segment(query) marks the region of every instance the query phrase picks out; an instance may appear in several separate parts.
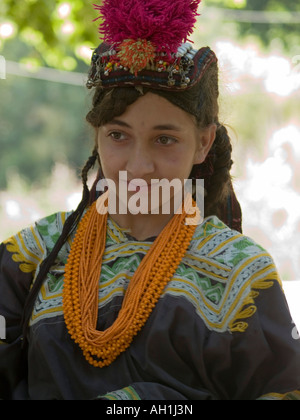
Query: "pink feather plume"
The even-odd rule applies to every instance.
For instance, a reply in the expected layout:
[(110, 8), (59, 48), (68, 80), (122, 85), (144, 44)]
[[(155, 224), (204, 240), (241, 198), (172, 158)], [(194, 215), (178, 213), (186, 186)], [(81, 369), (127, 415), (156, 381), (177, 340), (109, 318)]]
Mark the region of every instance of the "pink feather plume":
[(156, 47), (159, 52), (164, 47), (174, 53), (182, 42), (186, 42), (193, 31), (194, 26), (198, 15), (197, 11), (201, 0), (104, 0), (101, 6), (94, 5), (95, 9), (99, 10), (102, 20), (99, 30), (102, 39), (111, 44), (117, 44), (127, 39), (145, 39), (152, 42)]

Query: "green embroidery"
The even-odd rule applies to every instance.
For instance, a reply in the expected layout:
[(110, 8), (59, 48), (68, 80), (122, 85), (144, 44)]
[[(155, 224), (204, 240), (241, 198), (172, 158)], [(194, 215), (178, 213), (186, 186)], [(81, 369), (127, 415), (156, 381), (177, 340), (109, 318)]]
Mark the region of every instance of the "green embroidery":
[(42, 225), (41, 224), (37, 225), (37, 227), (39, 232), (42, 237), (50, 235), (49, 234), (48, 229), (48, 225)]
[(69, 214), (67, 213), (58, 213), (51, 215), (42, 219), (36, 224), (36, 228), (39, 234), (43, 239), (46, 246), (49, 252), (51, 252), (55, 244), (60, 236), (62, 229), (62, 218), (63, 214), (67, 218)]
[(58, 232), (52, 235), (51, 234), (51, 238), (54, 245), (55, 244), (59, 238), (60, 237), (60, 233)]
[(213, 303), (218, 304), (222, 297), (225, 289), (222, 283), (216, 282), (212, 283), (212, 280), (205, 276), (201, 276), (193, 269), (189, 267), (185, 267), (184, 264), (180, 264), (176, 272), (176, 276), (180, 277), (182, 279), (187, 279), (200, 288), (203, 293), (203, 295)]
[(53, 214), (48, 216), (44, 219), (50, 224), (51, 224), (55, 222), (56, 222), (57, 218), (57, 214), (55, 213)]
[(55, 275), (48, 273), (48, 288), (50, 293), (55, 293), (62, 290), (64, 278), (63, 274)]
[(140, 400), (140, 398), (138, 394), (132, 386), (130, 386), (123, 389), (123, 391), (129, 396), (131, 400)]
[(206, 291), (205, 296), (211, 301), (216, 304), (220, 304), (219, 303), (221, 300), (225, 289), (224, 289), (223, 285), (219, 283), (214, 286), (213, 286), (208, 290)]
[(241, 252), (236, 255), (235, 255), (233, 259), (232, 259), (228, 261), (234, 266), (238, 265), (240, 262), (246, 258), (247, 258), (248, 255), (242, 252)]
[(102, 398), (110, 400), (140, 400), (140, 398), (138, 394), (132, 386), (128, 386), (120, 390), (110, 392), (106, 394), (99, 397), (97, 398)]
[(239, 241), (234, 243), (233, 246), (235, 248), (242, 251), (243, 250), (249, 247), (249, 246), (253, 246), (253, 241), (250, 241), (246, 236), (245, 238), (241, 238)]
[(118, 274), (126, 272), (134, 273), (138, 267), (141, 261), (142, 260), (138, 257), (139, 256), (135, 254), (130, 257), (122, 257), (120, 258), (110, 267), (106, 264), (102, 266), (101, 275), (101, 282), (106, 282), (112, 279), (118, 275)]

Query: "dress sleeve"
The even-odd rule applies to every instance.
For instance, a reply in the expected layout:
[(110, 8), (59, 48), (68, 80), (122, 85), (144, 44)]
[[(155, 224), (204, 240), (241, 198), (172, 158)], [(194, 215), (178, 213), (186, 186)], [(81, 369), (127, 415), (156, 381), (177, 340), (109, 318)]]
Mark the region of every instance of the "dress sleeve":
[[(27, 399), (27, 386), (26, 382), (27, 372), (27, 358), (22, 345), (22, 327), (21, 322), (26, 299), (38, 272), (41, 262), (49, 255), (62, 231), (64, 223), (71, 212), (59, 212), (36, 221), (34, 225), (24, 229), (4, 242), (0, 246), (0, 318), (2, 329), (0, 327), (0, 399)], [(65, 251), (59, 251), (65, 255)]]
[(11, 399), (18, 398), (17, 394), (23, 394), (23, 388), (26, 372), (26, 362), (23, 358), (22, 347), (22, 336), (21, 321), (24, 305), (33, 277), (33, 273), (22, 271), (19, 263), (13, 260), (13, 254), (7, 250), (7, 244), (0, 244), (0, 313), (2, 321), (2, 326), (0, 340), (0, 399)]
[[(300, 338), (298, 333), (296, 333), (296, 327), (291, 315), (283, 292), (280, 284), (276, 282), (272, 288), (261, 293), (261, 298), (257, 304), (257, 319), (253, 320), (254, 324), (251, 330), (255, 331), (260, 339), (256, 353), (258, 354), (260, 347), (265, 347), (266, 355), (265, 360), (262, 360), (260, 365), (256, 365), (256, 370), (261, 373), (258, 376), (264, 385), (261, 389), (258, 399), (267, 400), (287, 400), (300, 399)], [(254, 387), (255, 383), (251, 385)]]
[(0, 246), (0, 315), (4, 326), (0, 343), (0, 399), (23, 399), (27, 397), (26, 374), (27, 365), (26, 356), (22, 344), (22, 327), (21, 322), (26, 299), (40, 264), (47, 254), (48, 251), (44, 240), (42, 227), (46, 219), (42, 219), (31, 226), (24, 229), (4, 242)]
[(228, 370), (230, 380), (224, 382), (223, 393), (227, 387), (231, 399), (251, 399), (276, 400), (299, 399), (300, 395), (300, 342), (298, 334), (294, 334), (295, 330), (295, 325), (293, 321), (280, 283), (276, 281), (272, 287), (260, 291), (259, 296), (255, 299), (256, 311), (248, 320), (248, 328), (243, 332), (233, 332), (230, 353), (227, 358), (231, 365)]

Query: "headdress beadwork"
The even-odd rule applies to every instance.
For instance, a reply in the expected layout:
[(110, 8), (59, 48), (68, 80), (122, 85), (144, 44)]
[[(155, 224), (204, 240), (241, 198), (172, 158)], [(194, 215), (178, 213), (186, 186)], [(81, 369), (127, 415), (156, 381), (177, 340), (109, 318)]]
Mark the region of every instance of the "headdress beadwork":
[(216, 56), (208, 47), (198, 50), (194, 49), (188, 38), (192, 31), (198, 15), (197, 11), (201, 0), (139, 0), (104, 0), (101, 6), (94, 5), (100, 13), (101, 23), (99, 29), (103, 42), (93, 53), (91, 67), (88, 77), (87, 88), (97, 87), (108, 88), (120, 86), (135, 86), (139, 85), (166, 90), (182, 90), (191, 87), (201, 78), (204, 71), (211, 62), (216, 61)]

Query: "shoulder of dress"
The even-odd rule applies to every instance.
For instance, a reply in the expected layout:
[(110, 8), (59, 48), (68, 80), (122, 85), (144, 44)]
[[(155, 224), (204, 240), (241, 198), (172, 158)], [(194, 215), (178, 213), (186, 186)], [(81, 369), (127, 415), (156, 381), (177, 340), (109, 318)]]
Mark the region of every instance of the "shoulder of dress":
[(62, 231), (64, 223), (71, 212), (58, 212), (51, 215), (38, 219), (33, 225), (29, 226), (3, 242), (8, 252), (12, 253), (12, 259), (19, 264), (21, 271), (26, 272), (34, 272), (41, 262), (53, 248)]
[(252, 316), (256, 310), (255, 300), (259, 294), (260, 290), (271, 288), (275, 281), (281, 283), (273, 260), (269, 253), (252, 239), (228, 227), (216, 217), (208, 217), (197, 227), (189, 248), (177, 272), (183, 282), (189, 286), (189, 294), (193, 296), (193, 300), (201, 317), (209, 328), (219, 331), (245, 331), (248, 325), (245, 319)]
[(192, 254), (196, 256), (205, 256), (209, 258), (234, 269), (241, 262), (252, 258), (259, 255), (264, 255), (271, 258), (267, 251), (264, 248), (249, 237), (244, 235), (237, 231), (231, 229), (215, 216), (204, 219), (202, 224), (198, 226), (192, 239), (189, 251)]
[(64, 224), (67, 219), (73, 212), (57, 212), (36, 221), (33, 227), (34, 230), (37, 231), (48, 247), (52, 249), (55, 243), (62, 232)]

